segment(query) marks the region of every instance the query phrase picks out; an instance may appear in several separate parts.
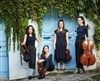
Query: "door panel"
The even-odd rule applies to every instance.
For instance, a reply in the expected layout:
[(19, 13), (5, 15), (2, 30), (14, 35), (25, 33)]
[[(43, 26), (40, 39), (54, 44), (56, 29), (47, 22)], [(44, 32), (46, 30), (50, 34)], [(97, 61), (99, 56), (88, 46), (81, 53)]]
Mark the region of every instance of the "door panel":
[(75, 18), (74, 20), (70, 20), (69, 18), (64, 15), (60, 18), (58, 18), (56, 12), (53, 16), (45, 15), (43, 18), (43, 26), (42, 37), (42, 41), (38, 51), (40, 55), (42, 52), (43, 46), (45, 45), (49, 45), (49, 49), (51, 54), (53, 54), (53, 61), (56, 66), (57, 69), (57, 64), (54, 59), (54, 30), (58, 29), (57, 28), (58, 23), (59, 19), (63, 19), (65, 24), (65, 28), (68, 29), (69, 33), (69, 39), (70, 37), (69, 42), (70, 47), (69, 48), (72, 56), (72, 60), (71, 61), (66, 63), (66, 69), (75, 69), (76, 68), (75, 57), (75, 44), (76, 34), (75, 29), (76, 31), (77, 24)]
[(5, 28), (5, 23), (4, 22), (0, 22), (0, 78), (8, 78), (8, 58), (6, 46), (6, 41)]

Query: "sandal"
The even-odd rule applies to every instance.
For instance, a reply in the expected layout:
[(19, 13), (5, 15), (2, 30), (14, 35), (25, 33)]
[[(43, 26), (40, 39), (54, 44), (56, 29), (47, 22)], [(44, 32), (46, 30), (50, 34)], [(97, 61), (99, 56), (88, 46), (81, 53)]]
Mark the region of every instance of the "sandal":
[(78, 68), (77, 71), (76, 69), (74, 73), (79, 73), (79, 72)]

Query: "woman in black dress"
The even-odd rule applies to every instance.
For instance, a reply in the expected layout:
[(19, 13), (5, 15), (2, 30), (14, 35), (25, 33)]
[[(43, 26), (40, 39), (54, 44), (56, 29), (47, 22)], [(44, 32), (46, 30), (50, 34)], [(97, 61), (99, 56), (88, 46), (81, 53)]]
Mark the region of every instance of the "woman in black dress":
[(63, 20), (59, 20), (58, 25), (58, 29), (54, 31), (54, 42), (55, 56), (54, 57), (57, 63), (58, 63), (57, 70), (60, 70), (60, 65), (62, 62), (62, 70), (65, 70), (66, 56), (65, 51), (66, 53), (66, 48), (67, 50), (69, 45), (68, 40), (68, 29), (67, 31), (64, 27), (64, 21)]
[[(78, 19), (78, 23), (79, 27), (77, 29), (77, 35), (75, 44), (76, 56), (76, 69), (75, 73), (83, 73), (84, 69), (83, 70), (83, 66), (80, 62), (80, 58), (83, 53), (84, 50), (83, 49), (82, 44), (85, 39), (87, 39), (88, 35), (88, 32), (86, 31), (88, 31), (85, 25), (85, 22), (83, 17), (81, 16), (79, 16)], [(88, 38), (88, 40), (89, 40), (89, 39)]]
[[(55, 67), (54, 66), (53, 62), (52, 61), (52, 54), (50, 54), (49, 50), (49, 46), (47, 45), (46, 44), (43, 48), (42, 52), (41, 57), (38, 61), (37, 64), (38, 62), (38, 67), (40, 70), (43, 70), (41, 68), (43, 67), (44, 68), (44, 72), (43, 73), (39, 73), (39, 75), (38, 79), (43, 79), (45, 76), (45, 72), (48, 71), (53, 71)], [(39, 66), (41, 66), (41, 64), (43, 61), (43, 65), (44, 66), (40, 67)]]
[[(36, 50), (39, 46), (40, 45), (40, 41), (36, 35), (35, 32), (35, 30), (32, 25), (29, 25), (26, 30), (26, 35), (25, 33), (23, 44), (26, 45), (27, 49), (28, 47), (30, 59), (29, 60), (29, 79), (31, 79), (32, 78), (35, 67), (36, 59)], [(39, 41), (38, 42), (38, 44), (36, 48), (35, 46), (35, 40)]]

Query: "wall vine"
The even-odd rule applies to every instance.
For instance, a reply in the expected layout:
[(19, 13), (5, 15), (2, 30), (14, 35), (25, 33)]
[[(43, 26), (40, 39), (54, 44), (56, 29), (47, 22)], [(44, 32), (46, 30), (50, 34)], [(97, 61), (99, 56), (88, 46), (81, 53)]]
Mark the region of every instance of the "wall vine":
[(27, 26), (27, 22), (30, 18), (36, 21), (37, 21), (37, 22), (39, 26), (39, 32), (41, 36), (42, 26), (42, 19), (45, 14), (48, 14), (52, 16), (54, 14), (52, 13), (54, 9), (56, 9), (58, 14), (58, 17), (60, 17), (64, 14), (72, 19), (77, 17), (79, 14), (80, 13), (84, 13), (85, 16), (95, 23), (95, 33), (94, 38), (97, 49), (99, 49), (100, 47), (100, 17), (99, 13), (100, 15), (100, 0), (1, 0), (0, 3), (0, 21), (4, 20), (6, 25), (6, 30), (7, 44), (7, 46), (9, 42), (10, 43), (11, 32), (11, 28), (13, 28), (13, 38), (14, 50), (15, 48), (15, 44), (16, 40), (18, 41), (22, 41), (23, 39), (24, 33)]

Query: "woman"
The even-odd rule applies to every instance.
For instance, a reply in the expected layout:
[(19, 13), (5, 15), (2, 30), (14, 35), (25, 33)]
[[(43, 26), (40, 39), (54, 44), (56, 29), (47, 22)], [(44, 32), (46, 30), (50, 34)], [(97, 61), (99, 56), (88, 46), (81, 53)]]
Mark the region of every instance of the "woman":
[(62, 69), (64, 72), (65, 68), (66, 58), (66, 53), (65, 55), (66, 51), (66, 48), (67, 50), (69, 45), (68, 40), (68, 29), (67, 31), (64, 27), (64, 21), (63, 20), (59, 20), (58, 25), (58, 29), (54, 31), (54, 46), (55, 52), (55, 56), (54, 56), (56, 61), (58, 65), (57, 68), (57, 70), (60, 70), (60, 63), (62, 63)]
[[(53, 71), (54, 69), (54, 65), (52, 61), (52, 54), (50, 54), (49, 50), (49, 46), (47, 45), (46, 44), (43, 48), (41, 56), (42, 57), (38, 60), (37, 65), (38, 63), (39, 72), (38, 70), (39, 74), (38, 80), (39, 79), (43, 79), (45, 76), (45, 72), (47, 71)], [(41, 70), (44, 71), (44, 72), (41, 72)], [(43, 63), (43, 64), (42, 65), (42, 63)]]
[[(26, 35), (25, 33), (23, 44), (26, 45), (27, 49), (28, 47), (30, 59), (29, 62), (29, 79), (32, 79), (33, 73), (35, 68), (36, 56), (36, 50), (39, 46), (40, 45), (40, 41), (36, 35), (35, 32), (35, 30), (32, 25), (29, 25), (26, 30)], [(35, 40), (39, 41), (38, 42), (38, 44), (35, 48)]]
[[(83, 66), (80, 62), (80, 58), (83, 53), (83, 51), (82, 44), (85, 39), (87, 39), (88, 35), (87, 28), (86, 29), (84, 18), (81, 16), (79, 16), (78, 19), (78, 23), (79, 27), (77, 29), (77, 35), (75, 44), (76, 56), (76, 69), (75, 73), (83, 73), (84, 69), (83, 70)], [(86, 37), (85, 38), (85, 36), (86, 36)]]

